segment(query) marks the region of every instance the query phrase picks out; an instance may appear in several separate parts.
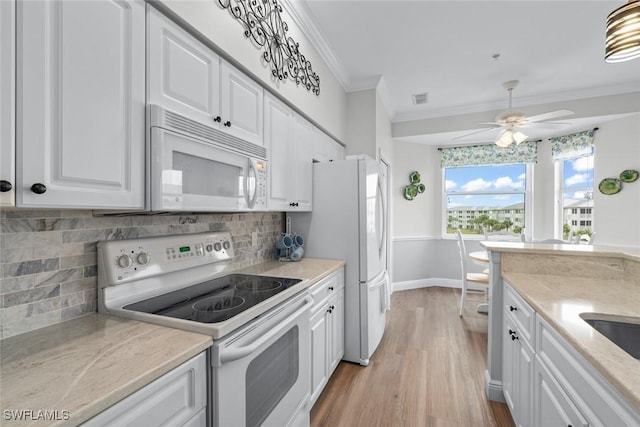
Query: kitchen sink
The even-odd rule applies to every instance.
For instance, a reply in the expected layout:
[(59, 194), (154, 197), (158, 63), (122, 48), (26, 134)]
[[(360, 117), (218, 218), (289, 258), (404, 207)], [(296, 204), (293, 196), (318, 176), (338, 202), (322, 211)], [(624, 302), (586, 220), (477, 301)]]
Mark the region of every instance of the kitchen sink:
[(592, 313), (581, 313), (580, 316), (583, 320), (626, 352), (635, 358), (640, 360), (640, 318), (633, 321), (626, 320), (629, 318), (610, 316)]

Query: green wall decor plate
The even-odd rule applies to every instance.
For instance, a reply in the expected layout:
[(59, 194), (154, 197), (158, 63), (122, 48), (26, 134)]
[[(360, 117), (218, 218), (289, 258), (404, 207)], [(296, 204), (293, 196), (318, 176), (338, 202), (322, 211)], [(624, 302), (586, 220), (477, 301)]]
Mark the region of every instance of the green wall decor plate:
[(622, 187), (622, 183), (619, 179), (613, 178), (604, 178), (600, 183), (598, 187), (599, 190), (602, 194), (609, 195), (615, 194), (621, 191)]
[(638, 179), (639, 175), (639, 171), (635, 170), (628, 169), (621, 172), (619, 177), (622, 182), (624, 182), (629, 183), (634, 182)]

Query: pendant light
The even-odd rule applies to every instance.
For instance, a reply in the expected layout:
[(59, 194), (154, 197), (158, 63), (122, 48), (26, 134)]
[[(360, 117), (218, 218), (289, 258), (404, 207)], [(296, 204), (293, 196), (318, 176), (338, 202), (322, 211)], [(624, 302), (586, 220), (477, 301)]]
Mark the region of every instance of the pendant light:
[(615, 63), (629, 60), (640, 57), (640, 0), (629, 0), (628, 3), (614, 10), (607, 18), (606, 32), (605, 61), (608, 63)]

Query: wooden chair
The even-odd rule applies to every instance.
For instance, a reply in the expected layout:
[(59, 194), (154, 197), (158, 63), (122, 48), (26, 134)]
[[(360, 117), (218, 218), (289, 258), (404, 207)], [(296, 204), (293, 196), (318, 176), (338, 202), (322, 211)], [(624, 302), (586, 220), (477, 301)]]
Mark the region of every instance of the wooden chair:
[(484, 290), (486, 293), (489, 282), (489, 275), (484, 273), (472, 273), (468, 272), (468, 266), (470, 261), (468, 257), (463, 237), (460, 229), (457, 229), (455, 233), (456, 234), (459, 251), (461, 266), (462, 289), (461, 291), (460, 310), (459, 315), (462, 316), (464, 311), (464, 304), (466, 295), (468, 289)]

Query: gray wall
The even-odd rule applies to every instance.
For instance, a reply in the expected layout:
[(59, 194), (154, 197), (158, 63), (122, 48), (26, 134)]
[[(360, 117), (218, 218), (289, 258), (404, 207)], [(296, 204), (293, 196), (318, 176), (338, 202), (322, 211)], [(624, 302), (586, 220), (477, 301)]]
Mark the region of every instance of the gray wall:
[[(279, 233), (283, 231), (283, 214), (279, 212), (260, 213), (187, 215), (143, 215), (116, 217), (112, 216), (94, 217), (89, 210), (45, 210), (13, 209), (0, 211), (0, 338), (4, 338), (60, 322), (96, 311), (97, 297), (97, 258), (96, 245), (98, 241), (168, 234), (176, 234), (226, 230), (231, 232), (236, 256), (230, 268), (239, 268), (259, 263), (273, 258), (273, 245)], [(251, 234), (258, 230), (258, 246), (251, 247)]]

